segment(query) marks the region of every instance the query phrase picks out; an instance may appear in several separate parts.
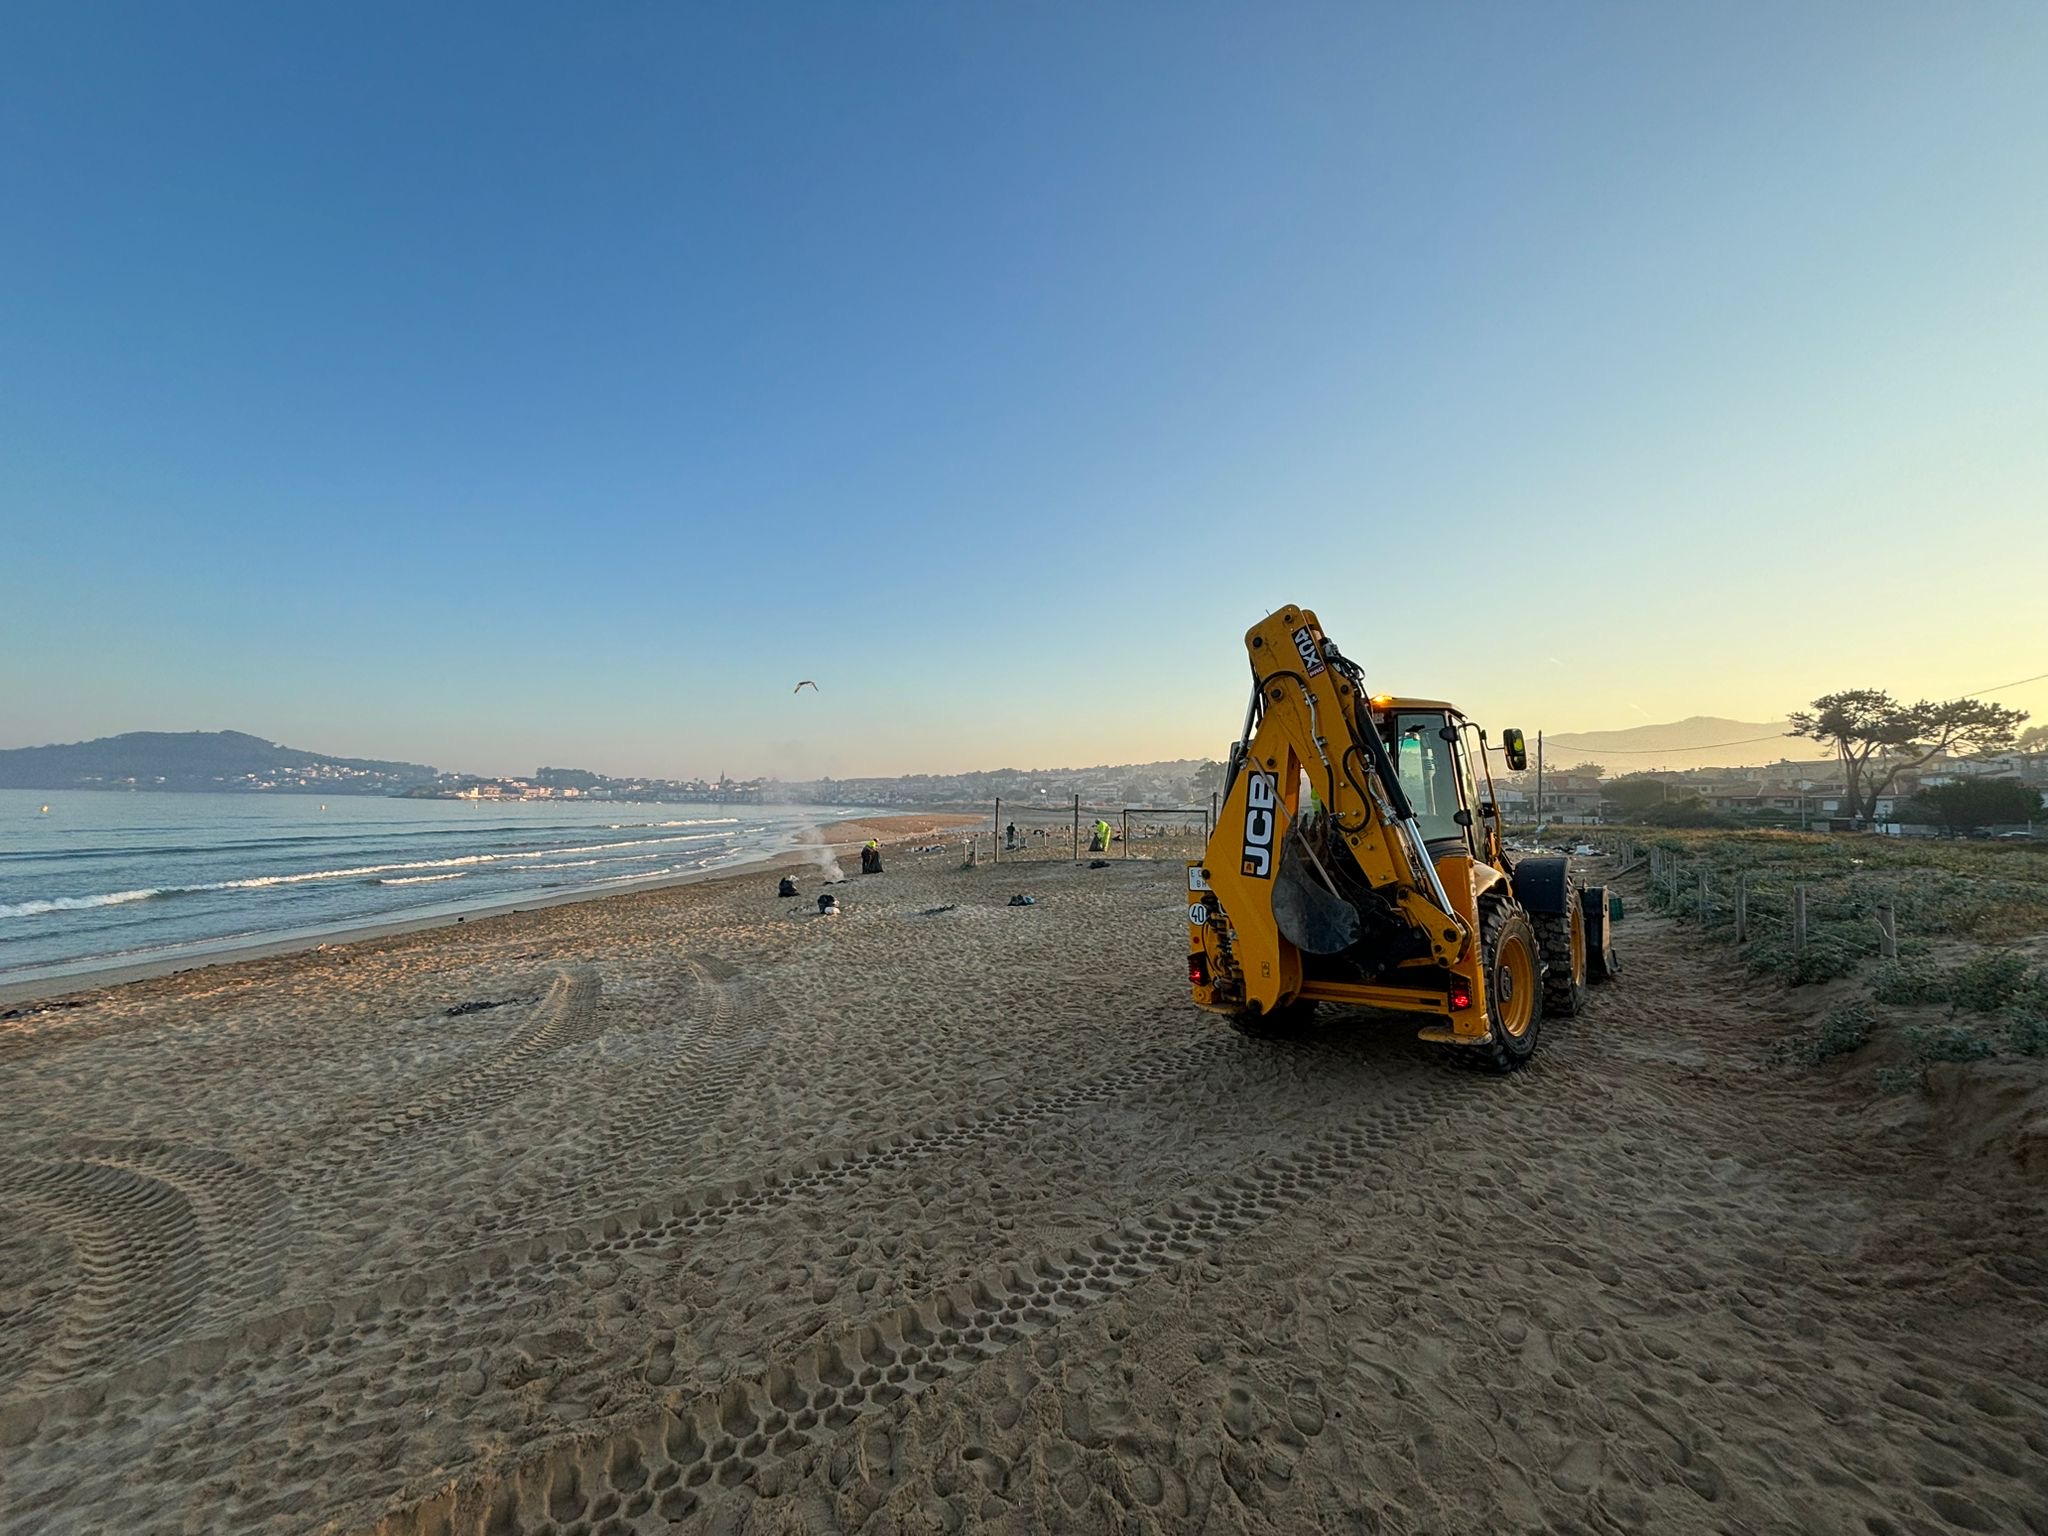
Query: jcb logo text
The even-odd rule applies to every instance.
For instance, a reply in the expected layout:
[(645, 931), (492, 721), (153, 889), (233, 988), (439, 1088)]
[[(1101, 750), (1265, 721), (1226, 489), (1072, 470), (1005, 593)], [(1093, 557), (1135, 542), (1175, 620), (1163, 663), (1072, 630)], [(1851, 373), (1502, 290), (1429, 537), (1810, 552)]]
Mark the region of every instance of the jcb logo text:
[(1243, 863), (1243, 874), (1263, 879), (1271, 876), (1277, 797), (1275, 775), (1253, 771), (1248, 777)]

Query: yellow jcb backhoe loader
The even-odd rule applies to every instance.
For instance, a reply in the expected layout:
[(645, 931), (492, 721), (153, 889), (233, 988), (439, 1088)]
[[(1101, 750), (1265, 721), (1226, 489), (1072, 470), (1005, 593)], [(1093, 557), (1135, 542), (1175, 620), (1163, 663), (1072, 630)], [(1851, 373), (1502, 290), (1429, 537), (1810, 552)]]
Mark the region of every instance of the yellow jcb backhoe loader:
[[(1220, 815), (1201, 860), (1188, 865), (1189, 978), (1196, 1003), (1226, 1013), (1246, 1035), (1291, 1034), (1323, 1003), (1423, 1015), (1421, 1038), (1466, 1049), (1476, 1061), (1505, 1072), (1523, 1064), (1536, 1049), (1542, 1017), (1578, 1012), (1588, 983), (1617, 973), (1605, 887), (1578, 887), (1563, 856), (1509, 856), (1487, 760), (1486, 734), (1446, 702), (1369, 695), (1359, 668), (1328, 640), (1313, 611), (1289, 606), (1247, 632), (1253, 687), (1242, 736), (1231, 748)], [(1526, 766), (1521, 732), (1509, 730), (1501, 743), (1510, 769)]]

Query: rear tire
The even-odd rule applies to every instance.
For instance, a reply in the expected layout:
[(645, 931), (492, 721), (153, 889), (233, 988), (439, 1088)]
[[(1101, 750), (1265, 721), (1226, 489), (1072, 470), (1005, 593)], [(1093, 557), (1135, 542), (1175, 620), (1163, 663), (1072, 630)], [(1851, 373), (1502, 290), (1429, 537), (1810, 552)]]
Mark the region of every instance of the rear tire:
[(1543, 1009), (1544, 1015), (1562, 1018), (1576, 1015), (1583, 1006), (1589, 974), (1591, 948), (1585, 911), (1577, 886), (1568, 879), (1565, 887), (1566, 909), (1563, 913), (1531, 915), (1544, 962)]
[(1483, 905), (1481, 935), (1491, 1038), (1485, 1047), (1461, 1047), (1461, 1052), (1486, 1069), (1502, 1073), (1519, 1069), (1531, 1058), (1537, 1046), (1543, 1009), (1540, 951), (1534, 927), (1524, 909), (1509, 900), (1494, 900)]
[(1248, 1010), (1240, 1010), (1229, 1014), (1230, 1025), (1239, 1034), (1251, 1039), (1280, 1040), (1297, 1038), (1306, 1031), (1314, 1019), (1317, 1005), (1310, 1001), (1297, 1000), (1266, 1012), (1255, 1013)]

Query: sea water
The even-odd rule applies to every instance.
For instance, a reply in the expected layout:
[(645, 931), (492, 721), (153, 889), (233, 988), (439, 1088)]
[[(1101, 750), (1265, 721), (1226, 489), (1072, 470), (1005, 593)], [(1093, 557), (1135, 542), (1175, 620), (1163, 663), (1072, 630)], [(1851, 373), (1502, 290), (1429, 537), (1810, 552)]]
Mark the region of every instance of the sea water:
[(859, 812), (798, 807), (529, 801), (455, 801), (295, 795), (0, 790), (0, 984), (44, 979), (110, 964), (212, 954), (232, 947), (404, 918), (440, 916), (562, 892), (612, 890), (766, 857), (799, 845), (824, 817), (845, 818)]

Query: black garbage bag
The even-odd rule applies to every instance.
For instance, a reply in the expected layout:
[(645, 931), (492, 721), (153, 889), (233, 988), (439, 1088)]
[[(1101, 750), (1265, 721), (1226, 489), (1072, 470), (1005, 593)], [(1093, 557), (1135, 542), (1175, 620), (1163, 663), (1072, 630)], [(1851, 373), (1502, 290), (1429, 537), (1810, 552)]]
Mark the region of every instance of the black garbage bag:
[(878, 874), (883, 872), (879, 849), (874, 847), (864, 847), (861, 852), (861, 874)]
[(784, 877), (779, 881), (778, 896), (785, 898), (798, 896), (799, 892), (795, 882), (792, 877)]

